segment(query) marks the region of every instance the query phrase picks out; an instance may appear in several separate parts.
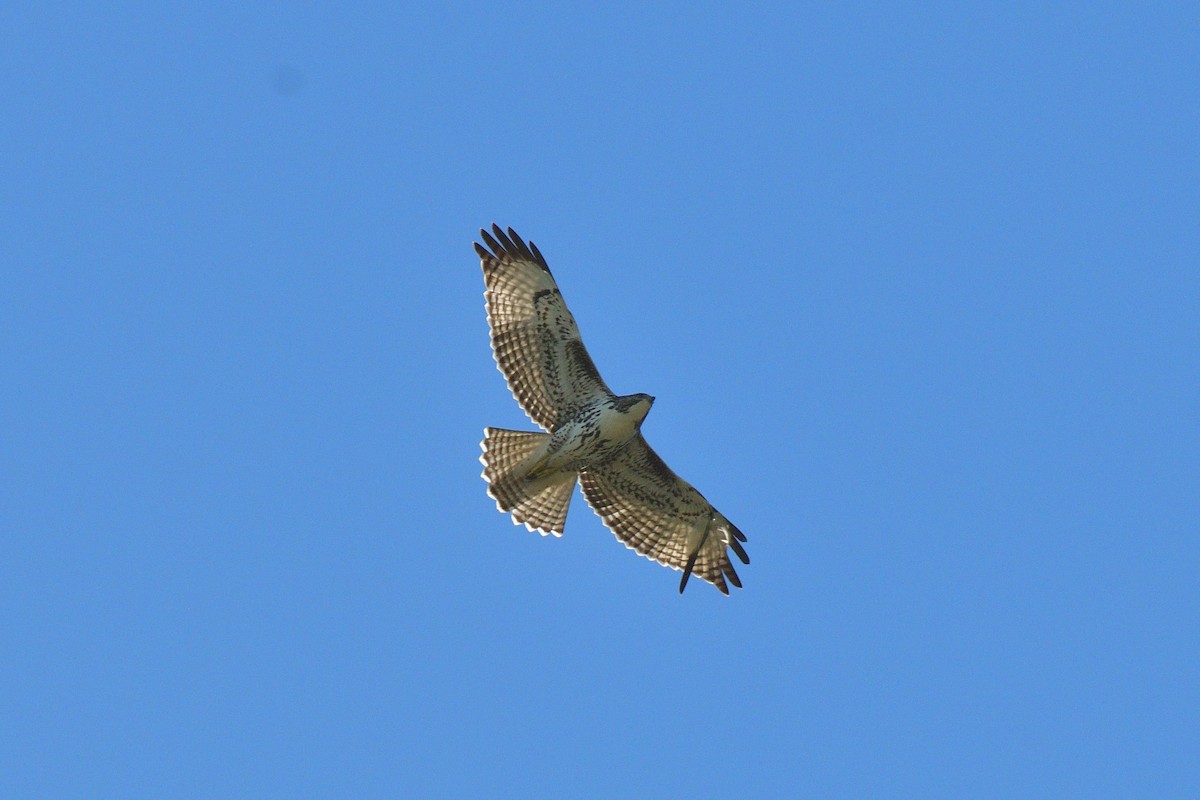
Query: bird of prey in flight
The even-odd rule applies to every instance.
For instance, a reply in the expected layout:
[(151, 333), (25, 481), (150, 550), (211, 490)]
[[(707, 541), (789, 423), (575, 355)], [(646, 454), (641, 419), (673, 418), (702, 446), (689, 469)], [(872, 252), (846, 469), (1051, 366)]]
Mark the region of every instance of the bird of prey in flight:
[(528, 245), (512, 230), (493, 225), (492, 232), (480, 229), (483, 245), (475, 243), (484, 275), (486, 308), (495, 360), (518, 404), (545, 433), (486, 427), (482, 448), (483, 477), (498, 508), (532, 531), (560, 536), (563, 532), (574, 485), (577, 479), (588, 503), (620, 541), (642, 555), (683, 573), (679, 588), (681, 594), (693, 573), (728, 596), (728, 584), (742, 587), (729, 556), (730, 548), (744, 564), (750, 563), (742, 544), (747, 537), (688, 483), (676, 475), (650, 447), (639, 430), (655, 399), (647, 394), (615, 395), (604, 382), (581, 340), (579, 330), (540, 251), (531, 241)]

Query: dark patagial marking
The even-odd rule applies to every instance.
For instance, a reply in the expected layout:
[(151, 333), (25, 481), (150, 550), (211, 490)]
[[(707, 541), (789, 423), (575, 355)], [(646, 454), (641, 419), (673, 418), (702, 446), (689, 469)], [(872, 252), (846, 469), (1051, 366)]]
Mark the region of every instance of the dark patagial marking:
[(577, 371), (592, 380), (602, 384), (602, 380), (594, 363), (581, 341), (576, 338), (565, 343), (568, 356), (577, 367)]
[(647, 447), (645, 451), (646, 455), (646, 459), (645, 466), (666, 486), (670, 486), (677, 480), (677, 476), (673, 472), (657, 454), (656, 452)]

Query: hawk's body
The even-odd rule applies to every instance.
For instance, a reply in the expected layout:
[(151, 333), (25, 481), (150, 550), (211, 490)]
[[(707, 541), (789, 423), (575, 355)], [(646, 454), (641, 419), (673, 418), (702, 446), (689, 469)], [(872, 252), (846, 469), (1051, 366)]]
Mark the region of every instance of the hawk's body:
[(683, 570), (680, 592), (693, 572), (728, 595), (727, 583), (742, 586), (727, 554), (730, 547), (744, 563), (750, 563), (741, 544), (746, 537), (691, 486), (674, 474), (641, 437), (640, 427), (654, 400), (646, 394), (617, 396), (608, 389), (583, 345), (577, 327), (540, 252), (509, 229), (507, 234), (494, 224), (494, 237), (481, 229), (486, 248), (477, 243), (487, 287), (485, 297), (495, 359), (520, 406), (546, 433), (486, 428), (483, 446), (484, 477), (499, 509), (531, 530), (562, 535), (574, 483), (578, 479), (585, 498), (615, 535), (630, 548), (669, 567)]

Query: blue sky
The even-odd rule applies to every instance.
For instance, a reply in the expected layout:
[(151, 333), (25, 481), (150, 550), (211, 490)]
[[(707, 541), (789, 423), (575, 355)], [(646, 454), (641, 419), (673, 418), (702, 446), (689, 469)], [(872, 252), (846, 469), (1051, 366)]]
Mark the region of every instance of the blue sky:
[[(830, 8), (692, 3), (628, 10), (606, 4), (460, 5), (139, 4), (135, 7), (7, 3), (0, 12), (0, 264), (0, 417), (0, 614), (0, 794), (9, 797), (782, 797), (1185, 797), (1199, 792), (1200, 344), (1200, 16), (1191, 4), (837, 4)], [(658, 451), (748, 535), (744, 588), (728, 599), (634, 555), (617, 543), (577, 495), (561, 541), (516, 529), (486, 496), (477, 457), (483, 426), (527, 427), (491, 361), (474, 238), (492, 220), (514, 227), (543, 250), (610, 386), (659, 398), (643, 430)]]

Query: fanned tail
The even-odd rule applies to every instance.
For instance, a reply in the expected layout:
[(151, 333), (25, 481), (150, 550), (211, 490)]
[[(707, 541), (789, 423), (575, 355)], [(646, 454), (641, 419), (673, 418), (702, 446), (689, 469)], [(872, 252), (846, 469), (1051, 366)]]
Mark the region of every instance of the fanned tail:
[(535, 530), (544, 535), (549, 533), (560, 537), (563, 532), (575, 481), (569, 479), (550, 486), (537, 495), (523, 499), (518, 505), (513, 508), (511, 514), (514, 524), (523, 523), (530, 531)]
[(523, 524), (530, 530), (561, 535), (564, 529), (575, 478), (574, 474), (544, 476), (532, 481), (525, 480), (529, 465), (527, 461), (550, 436), (546, 433), (490, 428), (485, 428), (485, 437), (481, 444), (483, 452), (480, 459), (484, 466), (482, 476), (488, 484), (488, 493), (496, 502), (498, 510), (511, 514), (514, 524)]

